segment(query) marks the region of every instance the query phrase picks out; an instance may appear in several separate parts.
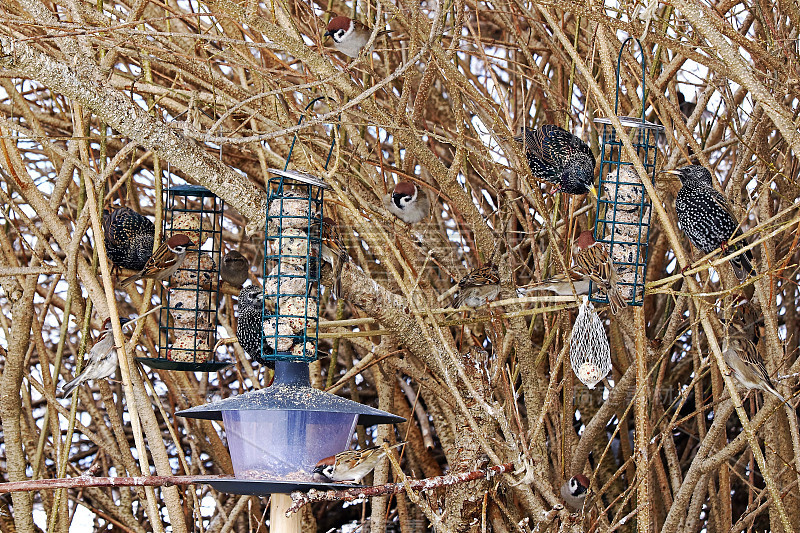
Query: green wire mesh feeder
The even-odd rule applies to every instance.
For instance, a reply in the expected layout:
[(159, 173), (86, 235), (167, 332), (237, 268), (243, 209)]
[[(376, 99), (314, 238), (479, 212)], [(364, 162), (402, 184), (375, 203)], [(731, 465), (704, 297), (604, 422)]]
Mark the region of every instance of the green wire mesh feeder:
[(159, 349), (157, 358), (140, 357), (136, 359), (149, 367), (168, 370), (213, 372), (232, 364), (217, 361), (212, 349), (217, 343), (217, 309), (220, 300), (219, 289), (219, 267), (221, 260), (223, 200), (202, 186), (190, 185), (176, 185), (165, 190), (165, 214), (163, 224), (163, 237), (165, 241), (175, 234), (185, 234), (193, 242), (181, 267), (169, 279), (169, 290), (161, 286), (162, 307), (159, 312)]
[[(608, 118), (597, 118), (594, 122), (602, 125), (601, 160), (598, 204), (594, 232), (595, 241), (605, 243), (619, 276), (618, 290), (628, 304), (642, 306), (646, 277), (652, 207), (645, 189), (631, 161), (625, 158), (622, 139)], [(618, 56), (616, 79), (615, 113), (618, 113), (621, 57), (627, 43), (633, 39), (639, 44), (642, 60), (642, 111), (641, 118), (617, 116), (625, 131), (621, 133), (628, 136), (641, 162), (653, 181), (655, 176), (658, 138), (665, 127), (645, 120), (645, 81), (646, 61), (641, 43), (636, 38), (628, 38), (623, 43)], [(608, 303), (608, 296), (595, 284), (590, 281), (590, 301), (600, 303)]]
[(298, 490), (341, 488), (340, 484), (328, 483), (315, 477), (313, 471), (316, 462), (349, 448), (356, 425), (371, 425), (403, 422), (404, 418), (310, 387), (308, 363), (317, 360), (322, 213), (325, 185), (317, 176), (285, 169), (270, 171), (266, 225), (263, 326), (260, 363), (275, 361), (275, 379), (271, 386), (176, 413), (188, 417), (224, 421), (235, 479), (210, 479), (204, 482), (223, 492), (257, 495), (287, 493)]

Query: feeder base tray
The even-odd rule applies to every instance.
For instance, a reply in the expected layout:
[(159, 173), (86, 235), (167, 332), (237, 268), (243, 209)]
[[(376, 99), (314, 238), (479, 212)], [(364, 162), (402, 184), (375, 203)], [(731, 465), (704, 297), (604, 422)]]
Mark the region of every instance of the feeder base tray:
[(217, 491), (222, 492), (243, 495), (263, 495), (279, 493), (286, 494), (296, 491), (307, 492), (312, 489), (321, 490), (341, 490), (353, 488), (364, 488), (364, 485), (354, 485), (342, 483), (326, 483), (310, 482), (262, 480), (234, 479), (209, 479), (205, 480), (199, 480), (198, 483), (209, 484)]
[(185, 371), (210, 372), (214, 372), (227, 367), (233, 364), (232, 362), (209, 362), (199, 363), (174, 361), (162, 358), (136, 357), (135, 359), (145, 365), (157, 369)]

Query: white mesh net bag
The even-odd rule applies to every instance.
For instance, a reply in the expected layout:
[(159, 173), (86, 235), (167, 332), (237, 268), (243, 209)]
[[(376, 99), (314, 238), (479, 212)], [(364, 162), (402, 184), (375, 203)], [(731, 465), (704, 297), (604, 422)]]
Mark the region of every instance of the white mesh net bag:
[(578, 316), (573, 326), (570, 342), (570, 360), (572, 368), (578, 379), (591, 389), (609, 373), (611, 369), (610, 346), (603, 325), (596, 312), (592, 303), (588, 302), (588, 297), (584, 297), (580, 307)]

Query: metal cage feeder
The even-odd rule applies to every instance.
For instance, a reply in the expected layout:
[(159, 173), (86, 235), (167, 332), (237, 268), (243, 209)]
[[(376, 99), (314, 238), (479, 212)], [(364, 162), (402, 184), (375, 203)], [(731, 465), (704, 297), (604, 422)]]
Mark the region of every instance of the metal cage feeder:
[(217, 308), (220, 300), (219, 287), (219, 266), (221, 262), (223, 201), (205, 187), (192, 185), (179, 185), (166, 189), (165, 194), (165, 214), (163, 224), (163, 240), (177, 234), (186, 234), (194, 244), (189, 248), (182, 266), (169, 278), (169, 290), (161, 286), (162, 307), (159, 312), (159, 341), (158, 358), (138, 357), (138, 361), (153, 368), (169, 370), (212, 372), (228, 366), (230, 362), (218, 362), (212, 349), (217, 343)]
[[(593, 121), (602, 126), (600, 180), (594, 235), (596, 241), (605, 243), (619, 276), (618, 289), (621, 295), (629, 305), (641, 306), (643, 302), (649, 247), (649, 235), (652, 207), (645, 189), (631, 161), (625, 157), (621, 135), (628, 136), (642, 164), (650, 175), (652, 182), (655, 177), (658, 139), (665, 127), (645, 120), (645, 104), (646, 98), (645, 83), (646, 61), (643, 49), (638, 39), (628, 38), (623, 43), (618, 56), (616, 79), (615, 114), (618, 110), (620, 85), (620, 70), (622, 54), (628, 41), (634, 40), (639, 44), (642, 60), (642, 110), (640, 118), (617, 116), (625, 131), (619, 133), (608, 118), (598, 118)], [(598, 303), (608, 303), (608, 296), (594, 283), (590, 281), (590, 301)]]

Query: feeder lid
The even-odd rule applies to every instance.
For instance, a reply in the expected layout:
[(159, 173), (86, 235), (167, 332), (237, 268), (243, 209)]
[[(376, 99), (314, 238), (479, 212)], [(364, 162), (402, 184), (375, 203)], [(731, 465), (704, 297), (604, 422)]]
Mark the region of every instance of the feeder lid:
[(276, 361), (276, 379), (272, 386), (181, 411), (177, 415), (201, 419), (222, 420), (222, 411), (265, 410), (317, 411), (339, 413), (358, 414), (358, 424), (368, 426), (379, 424), (390, 424), (404, 422), (404, 418), (336, 395), (312, 388), (308, 379), (308, 365), (304, 363), (281, 361)]
[(177, 194), (184, 196), (203, 197), (216, 197), (216, 195), (205, 187), (198, 185), (184, 184), (186, 185), (174, 185), (168, 189), (167, 193), (171, 196)]
[[(664, 131), (665, 129), (663, 125), (653, 123), (640, 118), (624, 116), (617, 116), (618, 119), (623, 127), (633, 127), (643, 129), (654, 129), (660, 131)], [(593, 122), (600, 124), (605, 124), (612, 125), (610, 119), (601, 117), (602, 118), (595, 118)]]
[(329, 189), (328, 185), (318, 178), (308, 173), (291, 170), (281, 170), (272, 168), (267, 170), (271, 174), (289, 178), (300, 182), (305, 183), (325, 189)]

